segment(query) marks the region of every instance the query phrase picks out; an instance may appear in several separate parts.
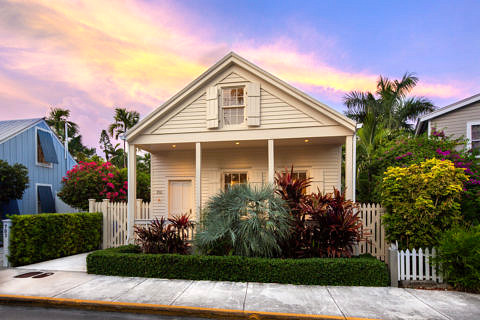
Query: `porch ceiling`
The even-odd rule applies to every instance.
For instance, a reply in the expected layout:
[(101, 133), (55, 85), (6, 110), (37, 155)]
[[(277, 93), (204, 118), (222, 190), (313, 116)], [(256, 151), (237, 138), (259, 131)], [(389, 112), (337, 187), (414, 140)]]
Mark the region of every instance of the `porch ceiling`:
[[(345, 139), (344, 135), (339, 137), (311, 137), (287, 139), (282, 139), (274, 140), (275, 147), (304, 146), (312, 145), (341, 144), (345, 143)], [(202, 149), (206, 150), (211, 149), (223, 149), (255, 147), (268, 147), (268, 140), (265, 139), (261, 140), (243, 140), (225, 141), (201, 142), (202, 146)], [(195, 150), (195, 143), (163, 143), (159, 144), (143, 144), (137, 145), (138, 148), (150, 152), (181, 150)]]

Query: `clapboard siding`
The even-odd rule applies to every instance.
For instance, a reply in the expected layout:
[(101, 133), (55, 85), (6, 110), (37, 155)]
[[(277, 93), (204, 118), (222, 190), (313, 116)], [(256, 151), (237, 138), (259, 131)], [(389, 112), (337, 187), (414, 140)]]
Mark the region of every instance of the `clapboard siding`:
[(448, 135), (453, 135), (455, 138), (466, 137), (466, 128), (468, 122), (473, 121), (480, 121), (480, 102), (478, 102), (462, 108), (461, 108), (440, 116), (431, 120), (431, 129), (435, 128), (438, 130), (443, 130)]
[(10, 164), (19, 163), (27, 167), (29, 180), (29, 186), (25, 191), (22, 199), (18, 201), (19, 209), (21, 214), (31, 214), (37, 212), (36, 205), (36, 184), (52, 184), (53, 195), (60, 191), (61, 187), (61, 179), (66, 175), (66, 171), (70, 169), (76, 164), (72, 157), (69, 154), (67, 161), (65, 158), (63, 145), (53, 136), (53, 141), (59, 164), (53, 164), (52, 168), (45, 167), (36, 165), (36, 127), (40, 128), (50, 130), (47, 124), (43, 120), (35, 125), (4, 142), (0, 146), (0, 159), (6, 161)]
[[(265, 90), (261, 88), (260, 107), (260, 127), (244, 127), (249, 130), (287, 128), (293, 127), (304, 127), (321, 126), (323, 123), (317, 119), (315, 119)], [(198, 98), (179, 112), (170, 117), (165, 123), (159, 124), (157, 128), (153, 130), (153, 134), (163, 134), (193, 132), (204, 132), (208, 131), (206, 123), (206, 95), (204, 94)], [(232, 73), (219, 83), (226, 83), (227, 80), (233, 82), (243, 81), (245, 79), (236, 77)]]
[[(211, 196), (218, 192), (222, 186), (222, 173), (230, 170), (247, 172), (249, 183), (259, 185), (267, 181), (268, 162), (267, 146), (263, 148), (208, 149), (202, 149), (202, 178), (201, 185), (202, 203), (205, 204)], [(296, 169), (306, 171), (314, 179), (309, 191), (332, 191), (333, 187), (340, 188), (340, 167), (341, 145), (310, 145), (309, 146), (287, 147), (275, 147), (275, 163), (276, 171), (281, 171), (294, 165)], [(152, 153), (152, 174), (151, 179), (152, 185), (151, 194), (153, 215), (159, 216), (168, 214), (168, 180), (174, 180), (191, 179), (194, 187), (195, 165), (195, 150), (188, 151), (176, 150)]]

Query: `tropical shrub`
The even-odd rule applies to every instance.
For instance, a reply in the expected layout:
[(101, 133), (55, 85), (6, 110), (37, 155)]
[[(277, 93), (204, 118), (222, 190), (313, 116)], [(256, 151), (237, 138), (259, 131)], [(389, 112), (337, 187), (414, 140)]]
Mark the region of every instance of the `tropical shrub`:
[(0, 160), (0, 205), (2, 202), (6, 202), (12, 199), (21, 199), (25, 190), (28, 186), (28, 170), (24, 165), (17, 163), (10, 165), (6, 161)]
[(389, 286), (389, 275), (385, 263), (374, 258), (368, 257), (343, 258), (279, 259), (251, 257), (162, 254), (142, 254), (137, 247), (131, 245), (122, 247), (96, 251), (87, 256), (87, 267), (88, 273), (118, 276), (141, 277), (151, 277), (167, 279), (177, 279), (254, 282), (300, 284), (308, 285), (378, 286)]
[(167, 219), (162, 216), (160, 220), (156, 219), (151, 222), (148, 226), (144, 227), (134, 226), (135, 232), (137, 237), (136, 242), (140, 247), (144, 253), (170, 253), (185, 254), (188, 252), (189, 246), (187, 242), (187, 233), (188, 229), (192, 228), (193, 224), (188, 215), (182, 215)]
[(460, 206), (459, 202), (463, 189), (463, 185), (467, 178), (463, 168), (456, 168), (452, 161), (435, 159), (427, 159), (419, 164), (413, 164), (407, 167), (391, 167), (385, 173), (383, 180), (382, 204), (387, 209), (387, 213), (382, 217), (385, 225), (386, 239), (391, 242), (398, 241), (401, 248), (410, 248), (431, 247), (437, 244), (442, 232), (450, 228), (461, 221)]
[(73, 207), (84, 209), (88, 209), (88, 199), (93, 199), (100, 200), (106, 198), (112, 201), (119, 201), (126, 200), (127, 196), (127, 181), (123, 179), (118, 169), (109, 162), (100, 164), (96, 162), (84, 162), (80, 161), (79, 164), (74, 166), (71, 170), (67, 171), (67, 175), (62, 178), (62, 188), (58, 195), (66, 203)]
[(49, 214), (15, 215), (11, 216), (12, 224), (10, 237), (10, 248), (9, 261), (14, 266), (24, 265), (90, 251), (99, 249), (102, 236), (102, 213), (65, 213), (63, 214)]
[(253, 187), (243, 184), (239, 184), (219, 193), (211, 198), (207, 204), (202, 220), (201, 227), (195, 238), (196, 245), (202, 253), (208, 254), (225, 255), (229, 254), (253, 257), (274, 257), (281, 255), (281, 248), (279, 243), (286, 240), (290, 234), (291, 219), (284, 201), (279, 197), (275, 195), (274, 189), (270, 186)]
[[(390, 167), (403, 167), (422, 162), (426, 159), (437, 158), (441, 159), (444, 158), (454, 160), (436, 152), (439, 150), (452, 150), (465, 145), (465, 141), (461, 139), (451, 139), (445, 136), (443, 133), (434, 131), (430, 137), (426, 134), (418, 136), (409, 133), (395, 132), (388, 135), (384, 135), (381, 140), (377, 142), (374, 150), (369, 150), (370, 155), (367, 161), (359, 156), (358, 162), (357, 197), (358, 201), (366, 203), (379, 203), (383, 200), (381, 195), (384, 172)], [(459, 151), (459, 154), (463, 159), (471, 157), (471, 153), (466, 154)]]
[[(141, 170), (137, 166), (137, 184), (136, 188), (137, 199), (141, 199), (146, 202), (150, 202), (151, 196), (151, 177), (149, 172)], [(128, 180), (128, 169), (123, 167), (120, 171), (121, 178), (124, 182)]]
[(292, 165), (290, 172), (287, 168), (282, 172), (277, 172), (275, 176), (276, 192), (287, 203), (293, 222), (291, 233), (289, 237), (281, 244), (283, 255), (287, 257), (293, 257), (305, 255), (304, 251), (306, 244), (304, 243), (306, 238), (305, 215), (302, 208), (302, 205), (306, 197), (306, 189), (311, 185), (311, 178), (295, 178), (293, 166)]
[(362, 222), (357, 212), (355, 212), (358, 207), (354, 202), (345, 198), (345, 194), (334, 188), (333, 193), (322, 194), (321, 192), (311, 194), (301, 206), (304, 215), (308, 216), (305, 235), (306, 239), (307, 251), (311, 257), (350, 257), (353, 252), (353, 247), (365, 237), (362, 231)]
[(453, 284), (457, 288), (476, 292), (480, 292), (480, 225), (464, 228), (456, 228), (446, 231), (442, 236), (437, 247), (437, 257), (435, 261), (438, 266), (449, 283)]

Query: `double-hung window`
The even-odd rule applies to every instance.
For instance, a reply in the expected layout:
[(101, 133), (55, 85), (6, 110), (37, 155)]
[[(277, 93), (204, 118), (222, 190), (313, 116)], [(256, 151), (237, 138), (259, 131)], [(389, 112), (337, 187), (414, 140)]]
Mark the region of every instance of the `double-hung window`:
[(223, 125), (227, 126), (236, 125), (242, 125), (245, 121), (245, 104), (244, 87), (234, 87), (230, 88), (223, 88), (221, 95), (221, 105), (222, 113)]
[(480, 121), (475, 121), (467, 123), (467, 139), (469, 140), (469, 144), (471, 149), (480, 152)]
[(227, 190), (234, 185), (239, 184), (243, 184), (247, 183), (247, 173), (245, 172), (225, 172), (224, 175), (224, 190)]

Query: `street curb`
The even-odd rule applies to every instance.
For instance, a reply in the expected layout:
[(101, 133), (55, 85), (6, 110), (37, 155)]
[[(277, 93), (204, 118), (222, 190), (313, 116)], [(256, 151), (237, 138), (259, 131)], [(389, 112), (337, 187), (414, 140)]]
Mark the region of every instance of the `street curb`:
[(183, 316), (207, 318), (220, 319), (253, 319), (257, 320), (296, 319), (313, 319), (317, 320), (321, 319), (330, 320), (334, 319), (351, 320), (379, 320), (377, 319), (338, 316), (322, 315), (314, 315), (290, 313), (284, 313), (225, 309), (179, 306), (153, 304), (102, 301), (44, 297), (13, 295), (0, 295), (0, 304), (12, 304), (28, 306), (85, 309), (90, 310), (101, 311), (135, 313), (148, 314), (156, 314), (172, 316)]

